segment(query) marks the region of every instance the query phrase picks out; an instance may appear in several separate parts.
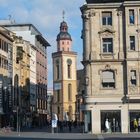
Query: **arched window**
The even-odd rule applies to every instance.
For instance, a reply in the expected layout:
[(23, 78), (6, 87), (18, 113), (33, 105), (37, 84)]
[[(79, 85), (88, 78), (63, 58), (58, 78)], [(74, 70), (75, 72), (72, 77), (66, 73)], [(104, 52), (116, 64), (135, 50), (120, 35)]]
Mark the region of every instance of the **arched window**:
[(110, 70), (104, 70), (106, 71), (102, 71), (102, 87), (105, 88), (115, 88), (115, 76), (114, 71)]
[(59, 60), (56, 60), (56, 79), (57, 79), (61, 78), (59, 76)]
[(70, 120), (74, 119), (72, 118), (73, 110), (71, 104), (69, 107), (69, 120)]
[(70, 84), (68, 84), (68, 101), (71, 101), (72, 99), (72, 85)]
[(71, 68), (72, 60), (71, 59), (67, 59), (67, 68), (68, 78), (71, 78)]

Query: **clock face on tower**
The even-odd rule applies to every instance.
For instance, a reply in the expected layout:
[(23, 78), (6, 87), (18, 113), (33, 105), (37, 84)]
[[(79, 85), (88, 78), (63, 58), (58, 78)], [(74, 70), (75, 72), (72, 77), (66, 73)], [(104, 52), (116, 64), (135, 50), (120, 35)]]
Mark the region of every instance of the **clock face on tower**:
[(67, 64), (70, 65), (72, 64), (72, 60), (71, 59), (67, 59)]

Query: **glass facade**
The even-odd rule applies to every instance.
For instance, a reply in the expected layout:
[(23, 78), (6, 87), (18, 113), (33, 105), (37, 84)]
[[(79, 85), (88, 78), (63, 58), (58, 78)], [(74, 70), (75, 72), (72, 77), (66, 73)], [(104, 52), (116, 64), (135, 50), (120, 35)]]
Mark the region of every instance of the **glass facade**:
[(115, 111), (113, 110), (109, 111), (101, 111), (101, 132), (104, 133), (121, 132), (121, 112), (118, 110)]
[(130, 128), (130, 132), (140, 132), (140, 110), (136, 110), (138, 111), (130, 111), (129, 114), (130, 118), (128, 119), (130, 119), (129, 122)]

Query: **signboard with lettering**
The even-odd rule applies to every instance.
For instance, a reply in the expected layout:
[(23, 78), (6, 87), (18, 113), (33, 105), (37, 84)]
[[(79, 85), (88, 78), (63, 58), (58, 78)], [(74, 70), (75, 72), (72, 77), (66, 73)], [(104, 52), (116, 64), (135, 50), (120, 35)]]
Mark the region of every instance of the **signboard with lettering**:
[(61, 83), (54, 83), (54, 90), (60, 90), (61, 88)]
[(52, 120), (52, 128), (56, 128), (57, 126), (57, 120)]

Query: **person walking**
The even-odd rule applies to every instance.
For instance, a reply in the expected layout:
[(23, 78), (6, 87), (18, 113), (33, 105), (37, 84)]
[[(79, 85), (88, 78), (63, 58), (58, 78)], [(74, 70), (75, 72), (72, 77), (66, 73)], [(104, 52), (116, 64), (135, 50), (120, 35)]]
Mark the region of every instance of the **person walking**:
[(72, 122), (70, 121), (68, 122), (69, 132), (73, 131), (72, 130)]

